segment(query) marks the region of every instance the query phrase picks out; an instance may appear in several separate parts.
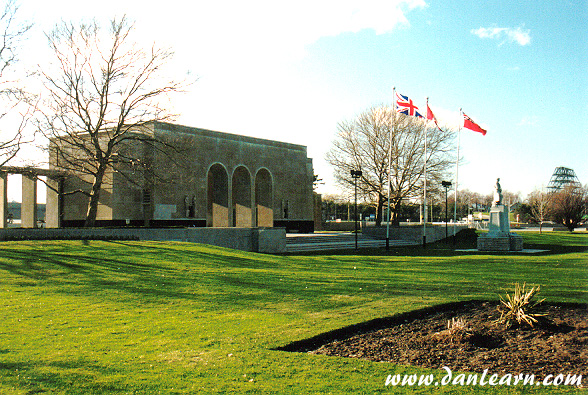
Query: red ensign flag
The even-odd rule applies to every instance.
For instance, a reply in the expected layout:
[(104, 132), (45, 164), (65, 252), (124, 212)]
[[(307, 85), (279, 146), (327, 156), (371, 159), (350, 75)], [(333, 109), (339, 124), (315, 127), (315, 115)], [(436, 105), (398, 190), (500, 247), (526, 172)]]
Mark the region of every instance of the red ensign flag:
[(438, 129), (441, 130), (437, 122), (437, 120), (435, 116), (429, 106), (427, 101), (427, 117), (426, 115), (427, 120), (433, 120)]
[(474, 122), (473, 121), (473, 120), (464, 113), (462, 113), (464, 118), (464, 127), (473, 131), (481, 133), (486, 136), (487, 131)]

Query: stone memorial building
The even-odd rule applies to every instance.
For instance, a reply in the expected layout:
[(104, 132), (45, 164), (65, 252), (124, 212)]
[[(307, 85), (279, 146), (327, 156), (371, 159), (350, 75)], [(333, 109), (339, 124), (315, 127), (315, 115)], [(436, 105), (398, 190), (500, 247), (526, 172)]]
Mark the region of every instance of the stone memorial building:
[[(179, 226), (216, 227), (282, 227), (303, 232), (313, 232), (313, 167), (305, 146), (152, 121), (141, 131), (174, 149), (166, 152), (149, 145), (130, 143), (126, 155), (132, 154), (137, 163), (148, 164), (156, 176), (135, 178), (132, 167), (108, 173), (101, 191), (96, 224), (100, 226), (149, 226), (156, 227)], [(47, 226), (82, 226), (87, 211), (88, 197), (81, 193), (67, 193), (79, 189), (90, 190), (90, 180), (83, 175), (70, 173), (55, 183), (54, 188), (62, 192), (55, 201), (48, 196), (48, 211), (58, 210), (58, 223), (47, 222)], [(56, 155), (50, 155), (50, 169), (63, 170)]]

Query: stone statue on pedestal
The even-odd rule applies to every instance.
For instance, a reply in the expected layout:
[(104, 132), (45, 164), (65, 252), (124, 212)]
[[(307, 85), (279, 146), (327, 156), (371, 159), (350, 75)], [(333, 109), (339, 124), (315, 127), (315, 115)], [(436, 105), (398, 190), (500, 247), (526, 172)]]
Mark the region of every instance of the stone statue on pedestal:
[(509, 208), (502, 204), (503, 197), (500, 182), (500, 178), (498, 178), (494, 188), (493, 202), (490, 211), (490, 215), (488, 227), (488, 233), (479, 236), (477, 242), (478, 250), (483, 251), (519, 251), (523, 249), (522, 237), (510, 232)]
[(503, 198), (501, 185), (500, 184), (500, 178), (497, 178), (497, 180), (494, 189), (494, 193), (493, 202), (492, 206), (497, 206), (502, 204), (502, 198)]

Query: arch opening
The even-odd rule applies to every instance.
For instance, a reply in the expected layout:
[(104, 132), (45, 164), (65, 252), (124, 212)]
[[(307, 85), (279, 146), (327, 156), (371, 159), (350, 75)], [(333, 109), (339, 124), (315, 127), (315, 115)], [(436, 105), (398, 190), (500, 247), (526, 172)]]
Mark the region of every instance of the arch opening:
[(267, 169), (260, 169), (257, 173), (255, 179), (255, 191), (256, 227), (273, 227), (273, 192), (272, 179), (271, 175)]
[(252, 227), (252, 212), (251, 189), (251, 177), (249, 171), (243, 166), (239, 166), (234, 171), (232, 179), (232, 199), (233, 221), (233, 226), (238, 227)]
[(224, 167), (219, 164), (215, 164), (208, 170), (207, 183), (207, 227), (229, 227), (228, 186), (228, 176)]

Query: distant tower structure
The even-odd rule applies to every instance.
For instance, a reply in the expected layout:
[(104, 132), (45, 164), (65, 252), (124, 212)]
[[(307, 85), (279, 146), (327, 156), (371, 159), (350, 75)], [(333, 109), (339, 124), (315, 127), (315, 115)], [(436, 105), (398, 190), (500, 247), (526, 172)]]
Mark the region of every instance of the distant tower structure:
[(552, 176), (547, 187), (548, 192), (555, 192), (559, 191), (568, 185), (574, 185), (580, 187), (581, 185), (578, 178), (575, 173), (573, 169), (564, 167), (557, 167), (554, 171)]

